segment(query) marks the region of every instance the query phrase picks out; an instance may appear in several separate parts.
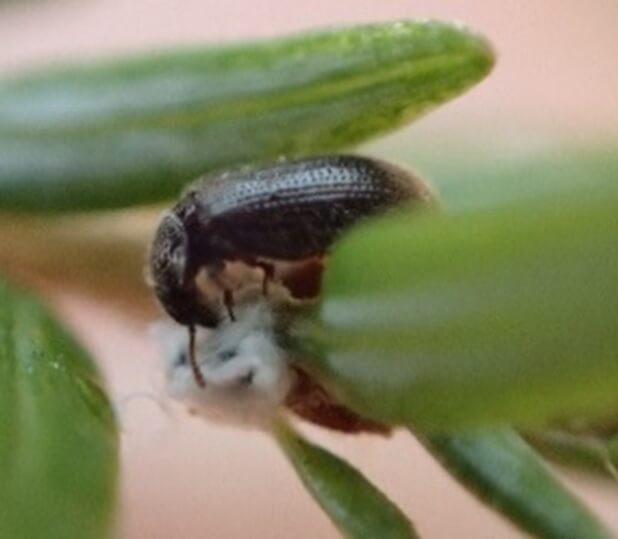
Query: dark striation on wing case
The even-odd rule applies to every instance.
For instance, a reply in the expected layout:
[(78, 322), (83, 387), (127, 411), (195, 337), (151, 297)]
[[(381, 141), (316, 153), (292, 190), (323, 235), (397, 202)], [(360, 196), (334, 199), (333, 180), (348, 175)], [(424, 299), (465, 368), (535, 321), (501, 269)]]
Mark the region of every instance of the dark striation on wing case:
[(192, 189), (174, 210), (185, 222), (192, 242), (192, 251), (202, 264), (215, 257), (238, 259), (263, 257), (284, 260), (297, 260), (325, 253), (340, 233), (360, 219), (375, 214), (409, 199), (427, 197), (428, 193), (408, 172), (380, 161), (351, 156), (317, 158), (279, 164), (263, 169), (234, 172), (212, 180), (206, 180)]

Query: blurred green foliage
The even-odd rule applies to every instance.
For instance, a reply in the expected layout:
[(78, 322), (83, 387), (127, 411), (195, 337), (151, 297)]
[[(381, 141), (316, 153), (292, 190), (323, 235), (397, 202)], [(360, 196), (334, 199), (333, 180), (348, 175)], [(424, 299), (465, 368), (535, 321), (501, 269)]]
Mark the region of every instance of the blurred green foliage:
[(282, 420), (274, 429), (277, 439), (307, 489), (326, 512), (345, 537), (356, 538), (412, 539), (417, 536), (410, 522), (389, 500), (349, 464), (329, 452), (310, 443), (297, 434)]
[(115, 505), (117, 461), (117, 435), (112, 410), (102, 388), (99, 377), (88, 356), (33, 298), (0, 283), (0, 420), (0, 538), (24, 538), (61, 537), (65, 539), (101, 538), (109, 536), (115, 519)]
[(368, 415), (392, 423), (412, 422), (421, 428), (444, 429), (505, 420), (521, 427), (539, 427), (560, 416), (608, 415), (618, 408), (618, 373), (617, 350), (618, 290), (614, 283), (618, 258), (618, 187), (611, 176), (582, 178), (579, 183), (528, 196), (500, 198), (500, 184), (510, 189), (510, 182), (491, 185), (495, 196), (486, 198), (480, 188), (479, 204), (457, 206), (459, 200), (445, 191), (445, 206), (454, 205), (453, 213), (403, 212), (356, 229), (341, 242), (330, 259), (320, 323), (309, 323), (298, 331), (301, 344), (306, 347), (313, 340), (315, 360), (306, 362), (342, 400)]
[(355, 144), (402, 125), (460, 93), (484, 77), (492, 67), (493, 57), (488, 44), (479, 36), (459, 27), (437, 22), (402, 22), (364, 26), (238, 46), (162, 54), (96, 66), (83, 66), (28, 76), (0, 83), (0, 208), (30, 212), (52, 212), (121, 207), (152, 202), (175, 196), (184, 184), (205, 172), (246, 163), (332, 151)]

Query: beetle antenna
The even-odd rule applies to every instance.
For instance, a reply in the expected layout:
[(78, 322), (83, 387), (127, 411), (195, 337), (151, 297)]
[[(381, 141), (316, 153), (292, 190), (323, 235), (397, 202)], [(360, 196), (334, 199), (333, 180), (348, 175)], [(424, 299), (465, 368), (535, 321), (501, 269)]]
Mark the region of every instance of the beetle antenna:
[(206, 382), (202, 373), (199, 368), (196, 358), (196, 334), (195, 325), (192, 324), (188, 326), (189, 336), (189, 360), (193, 375), (197, 384), (201, 387), (206, 387)]

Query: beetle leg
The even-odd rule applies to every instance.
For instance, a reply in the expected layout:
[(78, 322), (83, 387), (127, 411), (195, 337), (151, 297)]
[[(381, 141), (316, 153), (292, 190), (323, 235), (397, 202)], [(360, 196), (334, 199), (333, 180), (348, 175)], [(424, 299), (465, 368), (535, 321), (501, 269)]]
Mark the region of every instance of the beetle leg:
[(253, 267), (259, 268), (263, 271), (262, 288), (262, 294), (266, 297), (268, 294), (268, 288), (269, 282), (273, 281), (275, 276), (275, 265), (271, 263), (259, 260), (255, 258), (247, 258), (242, 261), (248, 266)]
[(192, 372), (196, 382), (202, 388), (206, 387), (206, 382), (201, 371), (197, 362), (195, 350), (196, 345), (195, 340), (195, 325), (188, 325), (189, 337), (189, 360)]
[(224, 288), (223, 295), (223, 300), (229, 316), (232, 322), (237, 321), (233, 310), (234, 304), (233, 291), (228, 288)]
[(228, 286), (222, 277), (224, 269), (224, 264), (213, 266), (207, 269), (209, 278), (217, 287), (223, 291), (223, 303), (227, 311), (229, 317), (232, 322), (237, 321), (233, 311), (234, 303), (234, 299), (232, 290)]
[(275, 272), (275, 267), (273, 264), (265, 262), (258, 262), (257, 265), (259, 267), (263, 270), (264, 274), (263, 273), (262, 288), (262, 294), (267, 297), (268, 294), (268, 285), (270, 281), (274, 280)]

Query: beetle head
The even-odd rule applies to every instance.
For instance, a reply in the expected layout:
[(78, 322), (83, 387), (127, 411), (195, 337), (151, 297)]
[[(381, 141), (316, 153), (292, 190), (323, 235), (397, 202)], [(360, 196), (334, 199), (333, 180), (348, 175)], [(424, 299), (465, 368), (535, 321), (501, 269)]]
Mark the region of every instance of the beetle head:
[(191, 262), (189, 237), (186, 229), (181, 219), (173, 213), (167, 213), (163, 218), (155, 234), (150, 253), (150, 271), (156, 296), (163, 307), (172, 318), (182, 325), (190, 326), (199, 325), (207, 327), (214, 327), (218, 325), (219, 319), (216, 308), (206, 303), (195, 283), (195, 271)]

